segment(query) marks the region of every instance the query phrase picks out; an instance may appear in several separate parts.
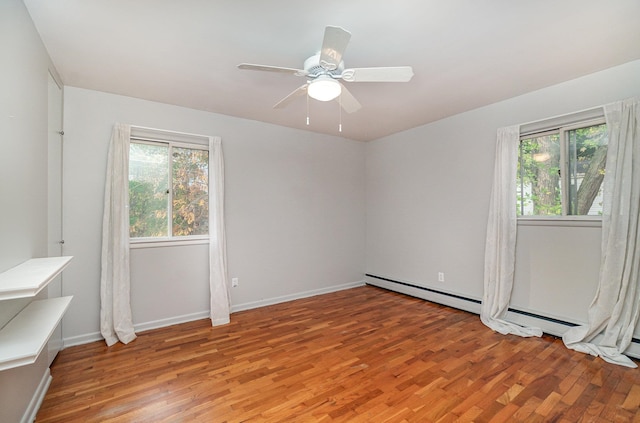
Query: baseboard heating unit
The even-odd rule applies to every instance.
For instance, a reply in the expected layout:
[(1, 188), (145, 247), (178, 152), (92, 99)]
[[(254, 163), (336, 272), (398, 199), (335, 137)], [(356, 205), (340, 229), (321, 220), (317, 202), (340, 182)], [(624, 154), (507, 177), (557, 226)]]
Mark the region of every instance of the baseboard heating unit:
[[(415, 297), (436, 303), (480, 315), (481, 299), (469, 297), (436, 289), (372, 274), (366, 273), (366, 284)], [(555, 336), (561, 337), (568, 328), (578, 326), (578, 323), (564, 320), (510, 307), (505, 318), (517, 324), (532, 326), (541, 328), (544, 333)], [(625, 353), (636, 358), (640, 358), (640, 338), (633, 337), (631, 345)]]

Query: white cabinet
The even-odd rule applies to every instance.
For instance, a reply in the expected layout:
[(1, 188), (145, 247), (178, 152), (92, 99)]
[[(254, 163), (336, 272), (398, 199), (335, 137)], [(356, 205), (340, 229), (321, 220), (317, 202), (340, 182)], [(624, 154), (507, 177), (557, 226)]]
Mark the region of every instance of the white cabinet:
[[(0, 330), (0, 371), (34, 363), (43, 350), (52, 334), (69, 306), (72, 296), (32, 301)], [(34, 297), (68, 265), (72, 257), (71, 256), (31, 259), (19, 265), (0, 274), (0, 301), (24, 298)]]

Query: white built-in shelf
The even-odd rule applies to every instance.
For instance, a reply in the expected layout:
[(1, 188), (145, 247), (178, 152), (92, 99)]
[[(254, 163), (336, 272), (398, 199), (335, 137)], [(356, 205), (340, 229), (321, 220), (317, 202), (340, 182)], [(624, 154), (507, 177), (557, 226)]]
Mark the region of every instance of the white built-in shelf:
[[(70, 304), (72, 296), (34, 301), (31, 302), (7, 323), (0, 331), (0, 371), (34, 363), (46, 345)], [(49, 284), (71, 261), (71, 256), (31, 259), (0, 274), (0, 301), (33, 297)]]
[(0, 274), (0, 301), (11, 299), (31, 297), (35, 296), (67, 266), (72, 258), (72, 256), (64, 256), (62, 257), (55, 257), (37, 258), (28, 260), (23, 263)]
[(0, 331), (0, 371), (34, 363), (46, 345), (49, 339), (69, 306), (72, 296), (33, 301), (27, 306), (6, 325)]

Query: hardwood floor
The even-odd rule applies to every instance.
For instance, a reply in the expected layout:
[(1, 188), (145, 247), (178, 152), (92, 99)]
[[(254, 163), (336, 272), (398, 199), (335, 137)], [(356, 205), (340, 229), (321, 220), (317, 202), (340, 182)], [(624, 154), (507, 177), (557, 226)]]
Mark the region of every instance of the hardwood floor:
[(37, 422), (344, 422), (452, 422), (457, 421), (494, 422), (518, 421), (533, 422), (640, 422), (640, 369), (623, 368), (565, 348), (560, 340), (547, 336), (529, 339), (495, 334), (480, 323), (478, 316), (368, 286), (233, 314), (229, 325), (212, 328), (208, 319), (141, 333), (133, 343), (107, 348), (102, 341), (62, 350), (52, 367), (53, 381), (37, 416)]

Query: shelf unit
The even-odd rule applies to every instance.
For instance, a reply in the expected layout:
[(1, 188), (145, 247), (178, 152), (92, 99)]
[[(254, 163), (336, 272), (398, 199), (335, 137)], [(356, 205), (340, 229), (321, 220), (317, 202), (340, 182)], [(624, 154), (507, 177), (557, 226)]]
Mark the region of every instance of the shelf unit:
[(73, 256), (64, 256), (62, 257), (51, 257), (30, 259), (23, 263), (0, 274), (0, 301), (11, 299), (32, 297), (36, 295), (54, 279), (68, 265)]
[[(34, 363), (44, 348), (69, 306), (72, 296), (68, 296), (34, 301), (30, 303), (8, 322), (0, 331), (0, 371)], [(0, 274), (0, 301), (34, 297), (54, 279), (70, 263), (72, 256), (31, 259)]]

